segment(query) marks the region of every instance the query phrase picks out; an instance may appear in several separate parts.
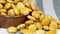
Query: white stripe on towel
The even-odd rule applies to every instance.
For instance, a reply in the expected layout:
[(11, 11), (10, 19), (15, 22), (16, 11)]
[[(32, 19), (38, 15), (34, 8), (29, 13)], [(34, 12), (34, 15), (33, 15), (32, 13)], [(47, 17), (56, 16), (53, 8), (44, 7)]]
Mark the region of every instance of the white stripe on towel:
[(43, 5), (44, 13), (50, 15), (56, 19), (58, 20), (57, 16), (56, 15), (55, 11), (53, 7), (53, 0), (41, 0), (43, 1)]
[(36, 3), (36, 0), (32, 0), (32, 1)]

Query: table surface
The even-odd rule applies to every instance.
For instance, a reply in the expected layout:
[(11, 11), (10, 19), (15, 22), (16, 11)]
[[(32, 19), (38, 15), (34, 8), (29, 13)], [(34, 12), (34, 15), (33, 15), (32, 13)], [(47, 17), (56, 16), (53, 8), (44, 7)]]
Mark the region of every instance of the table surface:
[[(0, 29), (0, 34), (10, 34), (5, 30), (7, 29), (1, 28)], [(60, 29), (57, 29), (56, 34), (60, 34)], [(22, 34), (20, 32), (16, 32), (18, 33), (14, 33), (17, 34)]]

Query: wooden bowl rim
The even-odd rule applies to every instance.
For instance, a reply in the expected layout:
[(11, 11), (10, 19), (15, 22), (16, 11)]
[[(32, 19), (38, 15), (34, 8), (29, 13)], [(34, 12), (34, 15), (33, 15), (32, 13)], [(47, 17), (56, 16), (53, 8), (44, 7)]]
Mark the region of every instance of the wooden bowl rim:
[(6, 16), (0, 15), (2, 17), (19, 17), (26, 16), (28, 15), (24, 15), (14, 16)]

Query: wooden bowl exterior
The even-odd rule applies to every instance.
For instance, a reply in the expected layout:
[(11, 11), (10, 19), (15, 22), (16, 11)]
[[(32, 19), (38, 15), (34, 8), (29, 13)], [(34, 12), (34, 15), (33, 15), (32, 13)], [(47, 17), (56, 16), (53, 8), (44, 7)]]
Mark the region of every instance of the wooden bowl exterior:
[(27, 19), (26, 15), (21, 15), (19, 16), (12, 17), (10, 16), (0, 16), (0, 28), (6, 28), (10, 26), (16, 26), (25, 22)]

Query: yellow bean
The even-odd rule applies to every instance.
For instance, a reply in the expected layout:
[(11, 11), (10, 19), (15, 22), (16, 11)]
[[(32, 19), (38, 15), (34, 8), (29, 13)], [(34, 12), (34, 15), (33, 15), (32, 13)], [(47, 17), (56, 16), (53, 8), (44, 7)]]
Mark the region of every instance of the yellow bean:
[(1, 14), (2, 13), (6, 13), (8, 11), (5, 9), (0, 9)]
[(32, 25), (29, 25), (28, 29), (32, 30), (34, 33), (37, 29), (37, 28), (35, 24), (30, 24)]
[(39, 34), (45, 34), (45, 31), (43, 30), (38, 30), (34, 33)]
[(50, 31), (46, 32), (46, 34), (56, 34), (56, 32), (54, 31)]
[(22, 2), (18, 2), (20, 3), (17, 3), (16, 7), (20, 10), (22, 7), (26, 7), (25, 6)]
[(43, 14), (42, 11), (43, 10), (38, 10), (38, 11), (40, 14), (41, 16)]
[(14, 8), (14, 13), (17, 15), (21, 14), (20, 13), (18, 9), (16, 8)]
[(0, 9), (4, 8), (3, 7), (2, 3), (1, 5), (0, 3)]
[(59, 30), (60, 28), (60, 23), (58, 26)]
[(16, 4), (21, 0), (14, 0), (14, 3)]
[(45, 16), (43, 13), (39, 18), (39, 21), (42, 22), (44, 20)]
[(30, 5), (31, 1), (32, 0), (24, 0), (23, 2), (25, 6), (31, 8), (31, 3)]
[(37, 22), (36, 25), (38, 30), (42, 30), (42, 24), (39, 22)]
[(5, 9), (9, 9), (11, 7), (11, 3), (6, 3), (4, 7)]
[(0, 15), (7, 16), (7, 14), (5, 13), (0, 13), (2, 14)]
[(14, 3), (13, 0), (5, 0), (9, 3)]
[(31, 12), (33, 11), (29, 8), (25, 7), (24, 7), (20, 9), (21, 14), (26, 15), (27, 15)]
[(21, 24), (17, 26), (17, 29), (20, 29), (25, 28), (26, 25), (25, 24)]
[(7, 28), (7, 32), (12, 33), (17, 32), (17, 28), (13, 26)]
[(5, 4), (7, 2), (4, 0), (0, 0), (0, 3)]
[(43, 26), (44, 30), (49, 30), (49, 26), (45, 26), (47, 25)]
[(31, 20), (37, 20), (35, 18), (29, 15), (26, 17)]
[(13, 9), (17, 7), (13, 4), (11, 4), (11, 6)]
[(46, 18), (42, 21), (42, 25), (49, 25), (49, 20), (50, 19)]
[(12, 9), (11, 8), (8, 12), (8, 16), (15, 16), (14, 10)]
[(57, 24), (60, 24), (60, 20), (59, 21), (58, 19)]
[(50, 26), (55, 26), (56, 29), (57, 27), (57, 22), (53, 21), (50, 23)]
[(45, 18), (48, 18), (50, 22), (53, 21), (53, 17), (49, 15), (45, 15)]
[(31, 8), (34, 10), (38, 10), (38, 8), (34, 2), (31, 2)]
[(49, 28), (50, 26), (50, 30), (54, 30), (53, 31), (57, 29), (57, 23), (54, 21), (51, 22)]
[(28, 29), (21, 29), (20, 32), (24, 34), (29, 34), (33, 33), (33, 31)]
[(33, 11), (32, 14), (33, 17), (38, 18), (40, 17), (40, 13), (37, 11)]
[(26, 23), (24, 24), (29, 25), (34, 23), (34, 21), (32, 20), (28, 20), (24, 22)]

